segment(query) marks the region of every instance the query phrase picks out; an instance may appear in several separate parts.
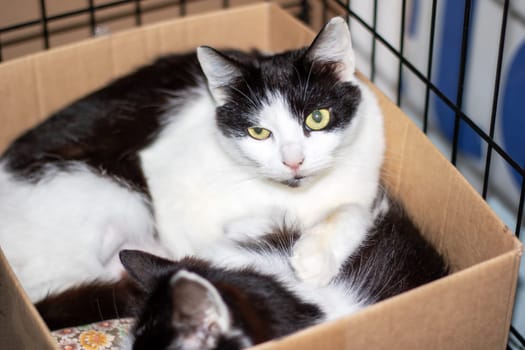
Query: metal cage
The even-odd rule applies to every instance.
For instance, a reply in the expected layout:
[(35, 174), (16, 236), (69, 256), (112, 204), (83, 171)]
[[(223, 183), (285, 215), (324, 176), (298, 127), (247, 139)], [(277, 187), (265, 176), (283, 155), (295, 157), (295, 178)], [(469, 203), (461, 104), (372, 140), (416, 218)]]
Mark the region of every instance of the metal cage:
[[(391, 2), (344, 0), (279, 0), (279, 4), (316, 29), (332, 15), (347, 16), (353, 32), (361, 32), (356, 48), (359, 57), (359, 44), (363, 52), (360, 59), (366, 64), (365, 74), (375, 83), (381, 85), (381, 79), (388, 95), (414, 119), (450, 160), (467, 178), (506, 221), (518, 237), (524, 228), (525, 172), (525, 135), (512, 143), (513, 147), (502, 137), (499, 125), (507, 102), (502, 98), (503, 80), (508, 84), (513, 75), (509, 76), (508, 49), (509, 23), (517, 23), (519, 35), (523, 34), (523, 43), (515, 58), (521, 78), (512, 80), (515, 91), (510, 93), (516, 101), (509, 112), (512, 116), (510, 130), (525, 133), (525, 118), (516, 118), (517, 113), (525, 111), (525, 35), (525, 6), (509, 0), (488, 0), (484, 2), (473, 0), (399, 0)], [(34, 8), (28, 20), (8, 20), (0, 15), (0, 61), (39, 50), (55, 46), (54, 38), (68, 32), (76, 31), (81, 33), (71, 38), (59, 40), (58, 44), (100, 34), (123, 27), (138, 26), (155, 20), (151, 13), (169, 13), (171, 18), (198, 12), (198, 3), (205, 3), (205, 8), (225, 8), (257, 0), (121, 0), (117, 1), (74, 0), (78, 7), (61, 10), (51, 9), (51, 5), (57, 5), (57, 1), (35, 0), (31, 3)], [(493, 57), (489, 81), (484, 83), (490, 92), (483, 95), (487, 113), (486, 120), (480, 122), (467, 104), (477, 100), (471, 87), (473, 57), (479, 54), (473, 46), (473, 35), (480, 20), (475, 14), (484, 6), (498, 6), (501, 16), (499, 26), (489, 26), (496, 39), (492, 49)], [(419, 36), (425, 42), (409, 49), (410, 38), (423, 7), (427, 13), (418, 19), (426, 27)], [(511, 326), (508, 349), (525, 349), (525, 338), (515, 327)], [(395, 5), (396, 15), (389, 14), (387, 27), (381, 15), (382, 7)], [(507, 173), (505, 182), (514, 181), (513, 189), (502, 188), (497, 180), (501, 172)], [(7, 0), (0, 0), (0, 13), (8, 14), (13, 3)], [(418, 85), (417, 109), (409, 91)], [(414, 62), (412, 54), (415, 50), (423, 57)], [(125, 19), (127, 24), (114, 26), (110, 23)], [(387, 55), (389, 68), (385, 73), (384, 62)], [(450, 72), (443, 77), (437, 71)]]

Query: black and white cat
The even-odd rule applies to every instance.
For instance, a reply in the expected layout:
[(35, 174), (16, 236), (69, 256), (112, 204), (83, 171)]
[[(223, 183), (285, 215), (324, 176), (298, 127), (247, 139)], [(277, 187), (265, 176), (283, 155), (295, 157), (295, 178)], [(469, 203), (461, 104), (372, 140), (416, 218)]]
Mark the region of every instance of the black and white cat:
[(346, 260), (364, 242), (376, 216), (388, 211), (388, 201), (378, 200), (380, 171), (385, 146), (382, 116), (374, 95), (355, 76), (354, 54), (347, 25), (342, 18), (335, 18), (324, 27), (310, 47), (266, 56), (236, 52), (222, 53), (208, 47), (199, 47), (196, 53), (167, 56), (118, 80), (59, 111), (12, 143), (0, 160), (0, 243), (17, 276), (33, 301), (87, 281), (120, 279), (123, 269), (117, 254), (123, 248), (144, 250), (175, 259), (190, 255), (213, 257), (221, 240), (242, 240), (266, 234), (283, 222), (297, 224), (302, 234), (295, 244), (289, 261), (297, 277), (313, 285), (324, 286), (335, 277)]
[(130, 276), (136, 280), (143, 291), (132, 333), (127, 342), (127, 349), (176, 349), (183, 350), (242, 349), (272, 339), (284, 336), (303, 328), (350, 314), (366, 306), (411, 289), (446, 275), (447, 269), (442, 257), (425, 241), (400, 207), (394, 204), (386, 213), (378, 215), (364, 242), (353, 256), (346, 260), (336, 277), (327, 286), (314, 286), (310, 283), (298, 281), (290, 262), (294, 247), (300, 236), (300, 231), (277, 229), (269, 235), (227, 246), (218, 247), (216, 257), (210, 260), (187, 258), (177, 261), (170, 261), (137, 251), (121, 251), (121, 259)]

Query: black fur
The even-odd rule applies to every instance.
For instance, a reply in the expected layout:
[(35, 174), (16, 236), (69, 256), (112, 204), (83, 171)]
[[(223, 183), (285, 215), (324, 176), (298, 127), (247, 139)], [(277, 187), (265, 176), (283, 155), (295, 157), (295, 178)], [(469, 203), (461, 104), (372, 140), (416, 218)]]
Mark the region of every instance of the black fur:
[(145, 298), (145, 292), (132, 280), (126, 277), (121, 280), (116, 282), (99, 282), (89, 283), (72, 288), (62, 293), (48, 296), (34, 305), (44, 320), (49, 329), (54, 330), (74, 326), (83, 325), (109, 319), (131, 317), (135, 316), (138, 311), (136, 308), (138, 303)]
[(30, 178), (37, 180), (47, 165), (61, 166), (71, 161), (82, 161), (100, 172), (117, 177), (147, 193), (147, 187), (136, 152), (150, 144), (160, 130), (161, 118), (168, 98), (197, 84), (196, 78), (201, 73), (195, 54), (191, 54), (167, 56), (158, 60), (154, 63), (118, 80), (59, 111), (44, 122), (20, 137), (8, 148), (4, 156), (11, 171), (25, 179)]
[(368, 305), (396, 295), (448, 275), (448, 267), (444, 259), (421, 234), (407, 214), (400, 203), (391, 200), (390, 210), (382, 216), (378, 217), (367, 238), (356, 253), (349, 257), (343, 266), (337, 278), (357, 289), (359, 294)]

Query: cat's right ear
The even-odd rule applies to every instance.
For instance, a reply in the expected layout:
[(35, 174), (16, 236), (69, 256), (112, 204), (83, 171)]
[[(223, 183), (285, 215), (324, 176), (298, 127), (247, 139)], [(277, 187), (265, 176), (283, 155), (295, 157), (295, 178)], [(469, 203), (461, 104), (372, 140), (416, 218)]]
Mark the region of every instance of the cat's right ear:
[(122, 264), (130, 276), (146, 291), (151, 291), (151, 289), (154, 285), (157, 278), (159, 276), (173, 268), (175, 263), (169, 260), (141, 251), (135, 250), (123, 250), (119, 252), (119, 257)]
[(226, 101), (227, 96), (225, 91), (228, 85), (243, 75), (242, 74), (241, 68), (238, 63), (230, 59), (213, 48), (205, 46), (201, 46), (197, 48), (197, 56), (201, 67), (207, 79), (210, 92), (218, 105), (223, 105)]
[(180, 338), (179, 343), (181, 349), (191, 349), (195, 348), (202, 349), (210, 348), (210, 343), (216, 343), (221, 335), (227, 333), (231, 327), (231, 320), (229, 311), (225, 303), (216, 288), (208, 281), (202, 277), (196, 274), (185, 270), (181, 270), (174, 275), (170, 281), (172, 302), (172, 325), (179, 334)]
[(355, 55), (352, 46), (351, 38), (348, 26), (345, 20), (341, 17), (335, 17), (330, 20), (322, 29), (316, 37), (311, 45), (308, 49), (306, 55), (312, 62), (329, 63), (333, 63), (337, 64), (339, 77), (344, 81), (352, 80), (355, 70)]

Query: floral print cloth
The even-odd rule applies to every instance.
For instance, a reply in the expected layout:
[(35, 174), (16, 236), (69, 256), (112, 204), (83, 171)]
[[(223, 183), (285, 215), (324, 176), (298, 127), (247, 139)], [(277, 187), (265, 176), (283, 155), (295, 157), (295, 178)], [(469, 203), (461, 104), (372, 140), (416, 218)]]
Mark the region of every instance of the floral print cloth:
[(60, 350), (120, 350), (128, 334), (133, 323), (132, 319), (118, 319), (116, 320), (109, 320), (78, 327), (61, 329), (51, 333), (56, 341)]

